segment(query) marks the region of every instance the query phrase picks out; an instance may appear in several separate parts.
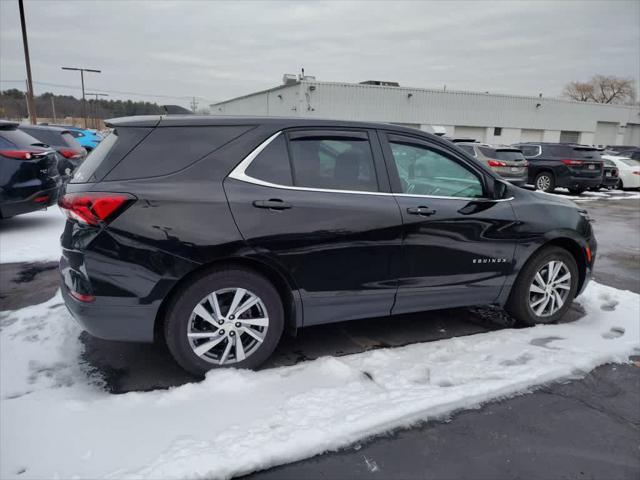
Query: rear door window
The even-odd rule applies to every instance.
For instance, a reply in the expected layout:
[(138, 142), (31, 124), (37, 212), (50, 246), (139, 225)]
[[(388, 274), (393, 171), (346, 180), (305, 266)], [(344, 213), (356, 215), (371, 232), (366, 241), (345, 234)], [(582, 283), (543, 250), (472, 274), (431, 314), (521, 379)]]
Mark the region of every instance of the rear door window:
[(294, 186), (336, 190), (362, 191), (377, 192), (379, 189), (371, 146), (367, 132), (327, 131), (319, 132), (290, 132), (289, 137), (289, 149), (291, 156)]

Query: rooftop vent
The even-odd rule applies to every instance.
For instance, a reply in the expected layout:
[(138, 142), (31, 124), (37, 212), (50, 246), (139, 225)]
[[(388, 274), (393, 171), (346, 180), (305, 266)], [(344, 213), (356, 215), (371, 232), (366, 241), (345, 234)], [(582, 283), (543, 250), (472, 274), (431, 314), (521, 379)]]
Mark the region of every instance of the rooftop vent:
[(359, 82), (361, 83), (359, 84), (366, 85), (388, 86), (394, 87), (398, 87), (400, 86), (398, 82), (387, 81), (371, 80), (366, 80), (368, 81)]

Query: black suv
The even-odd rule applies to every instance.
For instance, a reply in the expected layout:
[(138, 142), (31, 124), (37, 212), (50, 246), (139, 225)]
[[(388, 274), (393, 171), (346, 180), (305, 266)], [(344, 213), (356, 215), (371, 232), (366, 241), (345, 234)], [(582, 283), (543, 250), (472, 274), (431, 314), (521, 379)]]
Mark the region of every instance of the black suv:
[(529, 163), (528, 172), (528, 183), (532, 184), (538, 189), (549, 193), (554, 191), (556, 187), (567, 187), (572, 194), (579, 194), (590, 188), (599, 187), (603, 182), (603, 163), (598, 148), (573, 144), (551, 143), (538, 143), (521, 143), (514, 146), (520, 149)]
[(54, 151), (36, 139), (18, 129), (18, 123), (4, 121), (0, 121), (0, 217), (5, 219), (17, 215), (27, 213), (44, 208), (56, 202), (61, 181), (57, 168), (57, 159)]
[(523, 325), (557, 321), (589, 280), (597, 247), (586, 212), (568, 200), (514, 187), (446, 140), (414, 129), (382, 124), (290, 118), (171, 116), (133, 117), (109, 121), (114, 133), (106, 137), (74, 174), (59, 204), (69, 217), (62, 236), (62, 292), (68, 308), (92, 335), (107, 339), (150, 342), (162, 338), (180, 365), (197, 375), (217, 366), (257, 367), (272, 353), (284, 331), (294, 332), (299, 327), (353, 319), (480, 304), (503, 305)]

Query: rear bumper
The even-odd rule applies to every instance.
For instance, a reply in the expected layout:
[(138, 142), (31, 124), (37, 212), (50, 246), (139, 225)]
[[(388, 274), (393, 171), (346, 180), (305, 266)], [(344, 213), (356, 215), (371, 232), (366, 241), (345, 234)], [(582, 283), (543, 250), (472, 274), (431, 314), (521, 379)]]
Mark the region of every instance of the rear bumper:
[[(70, 295), (70, 287), (65, 283), (64, 273), (61, 288), (62, 296), (67, 308), (74, 318), (85, 331), (98, 338), (109, 340), (150, 343), (154, 341), (154, 329), (155, 319), (158, 307), (154, 305), (112, 305), (109, 298), (99, 297), (93, 302), (87, 303), (77, 300)], [(61, 272), (63, 267), (61, 261)]]
[[(45, 190), (38, 191), (21, 200), (3, 202), (0, 206), (0, 212), (2, 216), (6, 218), (39, 210), (55, 204), (57, 200), (59, 192), (59, 185)], [(42, 199), (46, 197), (46, 201)]]
[(619, 178), (618, 176), (613, 177), (609, 177), (605, 176), (606, 177), (603, 177), (602, 185), (606, 187), (614, 187), (617, 185)]

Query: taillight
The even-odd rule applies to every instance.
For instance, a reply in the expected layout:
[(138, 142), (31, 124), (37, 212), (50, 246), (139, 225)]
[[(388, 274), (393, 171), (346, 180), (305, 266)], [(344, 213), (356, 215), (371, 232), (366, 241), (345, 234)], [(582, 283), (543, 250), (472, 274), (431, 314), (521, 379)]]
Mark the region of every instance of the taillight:
[(488, 162), (487, 162), (490, 167), (505, 167), (508, 165), (504, 162), (498, 161), (497, 160), (489, 159)]
[(561, 162), (566, 165), (580, 165), (584, 163), (582, 160), (568, 159), (562, 159)]
[(93, 192), (89, 193), (72, 193), (64, 195), (58, 202), (60, 207), (69, 218), (88, 225), (98, 225), (112, 219), (126, 208), (135, 198), (133, 195), (122, 193), (104, 193)]
[(640, 171), (633, 171), (632, 174), (639, 175), (640, 175)]
[(76, 150), (70, 149), (59, 149), (58, 152), (66, 158), (69, 159), (74, 159), (81, 158), (82, 156), (82, 152)]
[(2, 149), (4, 150), (0, 150), (0, 154), (6, 157), (22, 160), (31, 160), (35, 156), (37, 156), (39, 152), (38, 153), (26, 150)]

